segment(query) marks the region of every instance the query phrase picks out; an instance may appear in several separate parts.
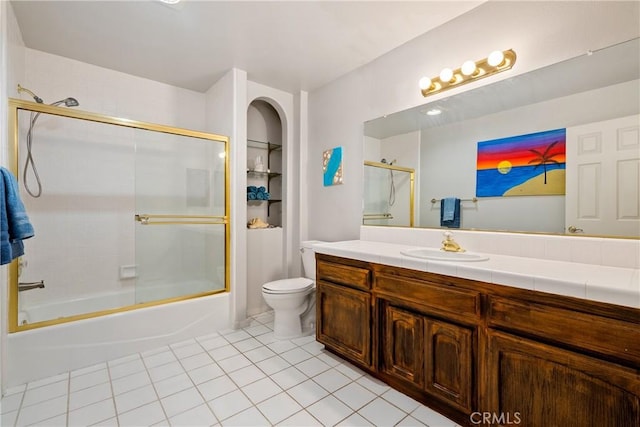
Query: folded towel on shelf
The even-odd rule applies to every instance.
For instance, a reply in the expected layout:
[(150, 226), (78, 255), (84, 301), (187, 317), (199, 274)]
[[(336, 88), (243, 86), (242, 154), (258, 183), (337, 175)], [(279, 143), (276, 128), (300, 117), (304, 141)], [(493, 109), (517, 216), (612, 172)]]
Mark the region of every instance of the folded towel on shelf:
[(259, 218), (252, 218), (249, 222), (248, 220), (247, 227), (250, 229), (258, 229), (267, 228), (271, 228), (273, 227)]
[(24, 254), (24, 249), (23, 240), (34, 236), (34, 230), (29, 220), (22, 202), (19, 196), (18, 184), (12, 173), (0, 166), (0, 264), (6, 264), (10, 262), (14, 259)]
[(460, 215), (461, 217), (460, 199), (451, 197), (441, 199), (440, 224), (442, 226), (450, 228), (460, 228)]
[(253, 192), (247, 192), (247, 200), (257, 200), (257, 193)]
[(248, 186), (247, 189), (248, 194), (250, 192), (256, 193), (258, 190), (259, 189), (255, 186)]

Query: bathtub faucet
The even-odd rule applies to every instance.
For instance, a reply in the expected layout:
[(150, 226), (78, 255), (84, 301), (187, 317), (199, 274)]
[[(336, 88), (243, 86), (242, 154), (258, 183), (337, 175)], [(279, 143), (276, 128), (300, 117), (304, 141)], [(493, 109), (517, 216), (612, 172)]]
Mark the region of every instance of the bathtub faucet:
[(20, 292), (38, 288), (45, 288), (44, 281), (45, 280), (41, 280), (37, 282), (19, 282), (18, 285), (18, 291)]

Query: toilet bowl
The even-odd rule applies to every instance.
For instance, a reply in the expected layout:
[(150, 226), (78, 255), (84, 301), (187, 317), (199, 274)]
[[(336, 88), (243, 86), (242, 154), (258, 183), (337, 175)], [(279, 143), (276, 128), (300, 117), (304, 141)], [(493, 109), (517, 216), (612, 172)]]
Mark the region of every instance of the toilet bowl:
[(289, 339), (299, 337), (312, 332), (315, 326), (315, 253), (312, 248), (314, 244), (323, 242), (315, 241), (304, 241), (301, 248), (305, 277), (293, 278), (278, 280), (266, 283), (262, 287), (262, 295), (267, 305), (274, 310), (274, 338), (279, 339)]

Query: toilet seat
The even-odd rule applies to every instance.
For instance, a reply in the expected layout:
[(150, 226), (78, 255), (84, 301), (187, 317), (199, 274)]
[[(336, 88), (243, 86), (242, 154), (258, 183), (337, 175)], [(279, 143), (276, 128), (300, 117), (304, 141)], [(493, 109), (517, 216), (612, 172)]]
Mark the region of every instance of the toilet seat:
[(274, 294), (288, 294), (301, 292), (305, 292), (313, 288), (314, 284), (314, 281), (308, 278), (300, 277), (301, 278), (283, 279), (266, 283), (262, 286), (263, 292)]

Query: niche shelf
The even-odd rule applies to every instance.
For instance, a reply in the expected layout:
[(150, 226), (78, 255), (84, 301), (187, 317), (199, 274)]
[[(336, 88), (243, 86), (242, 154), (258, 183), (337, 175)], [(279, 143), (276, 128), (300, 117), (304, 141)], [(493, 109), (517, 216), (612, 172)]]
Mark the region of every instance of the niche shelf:
[[(273, 143), (266, 141), (262, 141), (251, 139), (247, 139), (247, 148), (262, 150), (266, 151), (266, 171), (257, 171), (247, 167), (247, 176), (255, 180), (261, 180), (266, 181), (267, 192), (271, 194), (272, 188), (272, 180), (282, 178), (282, 172), (271, 171), (272, 163), (272, 154), (276, 153), (280, 154), (282, 151), (282, 145)], [(267, 217), (270, 217), (270, 209), (272, 204), (282, 202), (281, 198), (273, 198), (266, 200), (248, 200), (247, 202), (249, 206), (255, 206), (260, 205), (266, 202), (267, 208)], [(248, 163), (251, 161), (247, 159)]]

